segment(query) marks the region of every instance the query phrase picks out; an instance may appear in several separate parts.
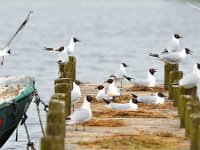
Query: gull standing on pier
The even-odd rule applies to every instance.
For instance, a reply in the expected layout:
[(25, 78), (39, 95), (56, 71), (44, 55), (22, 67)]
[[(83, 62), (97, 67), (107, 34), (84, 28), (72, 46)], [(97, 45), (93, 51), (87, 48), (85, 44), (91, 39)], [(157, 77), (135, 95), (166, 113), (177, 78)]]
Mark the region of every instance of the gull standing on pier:
[(186, 88), (190, 88), (196, 86), (197, 84), (200, 80), (200, 64), (198, 63), (194, 65), (193, 70), (191, 73), (184, 75), (182, 79), (180, 79), (179, 84), (179, 85), (184, 87)]
[(52, 48), (44, 47), (44, 50), (53, 52), (57, 52), (57, 62), (60, 63), (68, 63), (69, 59), (69, 55), (72, 55), (74, 51), (76, 41), (77, 42), (81, 42), (81, 41), (74, 37), (73, 36), (70, 40), (69, 44), (66, 46), (62, 46), (58, 48)]
[(184, 37), (182, 37), (178, 34), (173, 34), (172, 39), (167, 45), (167, 47), (162, 53), (170, 52), (174, 52), (178, 51), (179, 47), (179, 39), (182, 38)]
[(83, 127), (84, 132), (85, 131), (84, 124), (84, 122), (90, 120), (92, 117), (91, 105), (90, 101), (91, 102), (93, 98), (91, 96), (87, 95), (84, 98), (84, 100), (81, 108), (80, 108), (75, 111), (67, 118), (67, 122), (65, 123), (70, 124), (76, 124), (76, 131), (78, 130), (77, 128), (77, 124), (80, 123), (82, 123)]
[(138, 96), (132, 93), (133, 99), (135, 99), (139, 102), (141, 103), (154, 104), (164, 104), (165, 100), (164, 97), (166, 97), (162, 92), (158, 92), (154, 95), (146, 95)]
[(110, 96), (120, 96), (120, 90), (116, 87), (114, 82), (113, 79), (109, 79), (106, 81), (105, 82), (109, 83), (107, 95)]
[(156, 83), (155, 75), (154, 75), (157, 70), (153, 68), (151, 68), (148, 70), (148, 74), (146, 79), (140, 80), (139, 78), (139, 80), (128, 77), (124, 75), (125, 78), (132, 83), (137, 86), (142, 87), (155, 87)]
[(22, 30), (27, 23), (30, 17), (30, 15), (34, 12), (30, 11), (28, 15), (21, 25), (20, 26), (15, 33), (9, 40), (3, 48), (0, 48), (0, 55), (2, 58), (1, 65), (3, 65), (4, 61), (4, 57), (8, 55), (11, 55), (11, 51), (10, 47), (9, 47), (11, 43), (16, 36), (19, 32), (20, 31)]
[(119, 71), (115, 73), (110, 76), (116, 83), (121, 82), (121, 89), (122, 87), (122, 82), (124, 78), (124, 75), (126, 75), (126, 68), (129, 66), (127, 64), (123, 63), (121, 63), (120, 66), (119, 70), (117, 70)]
[(103, 100), (104, 99), (110, 101), (114, 99), (114, 97), (110, 96), (109, 96), (105, 93), (105, 89), (103, 85), (100, 85), (94, 89), (98, 89), (98, 92), (96, 98), (98, 100)]
[(80, 100), (81, 96), (81, 91), (79, 85), (83, 83), (78, 80), (75, 80), (73, 83), (73, 88), (71, 92), (71, 102), (73, 105), (73, 112), (74, 110), (74, 104)]
[(132, 99), (128, 102), (130, 103), (123, 103), (125, 104), (117, 103), (113, 103), (112, 101), (108, 101), (104, 99), (103, 99), (106, 103), (107, 105), (105, 106), (114, 110), (128, 110), (135, 111), (139, 108), (138, 107), (137, 103), (139, 103), (136, 99)]
[(152, 53), (149, 54), (150, 56), (155, 57), (164, 62), (170, 64), (180, 64), (178, 63), (182, 62), (182, 60), (186, 58), (187, 54), (188, 54), (192, 55), (191, 50), (187, 48), (182, 49), (181, 51), (175, 52), (168, 52), (160, 54), (156, 54)]

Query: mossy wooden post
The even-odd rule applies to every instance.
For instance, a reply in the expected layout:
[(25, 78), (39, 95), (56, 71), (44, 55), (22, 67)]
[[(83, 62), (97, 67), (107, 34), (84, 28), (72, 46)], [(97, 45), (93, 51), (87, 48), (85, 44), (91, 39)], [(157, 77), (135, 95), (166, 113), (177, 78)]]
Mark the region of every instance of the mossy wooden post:
[(69, 61), (64, 67), (64, 71), (66, 74), (68, 79), (69, 77), (71, 80), (71, 84), (73, 84), (73, 83), (76, 79), (76, 58), (73, 56), (69, 56)]
[(180, 88), (176, 85), (174, 85), (172, 89), (173, 91), (172, 90), (173, 94), (173, 105), (174, 107), (178, 107), (178, 88)]
[(164, 87), (167, 91), (169, 88), (169, 77), (170, 71), (178, 71), (179, 67), (179, 65), (177, 64), (165, 64), (164, 67)]
[(183, 72), (181, 71), (170, 71), (169, 78), (169, 99), (173, 99), (173, 86), (171, 84), (175, 81), (179, 81), (183, 76)]
[(185, 126), (185, 111), (187, 102), (191, 101), (191, 96), (187, 95), (181, 95), (179, 99), (180, 99), (180, 107), (181, 105), (180, 110), (180, 128), (184, 128)]
[(49, 103), (49, 108), (50, 112), (52, 110), (64, 110), (64, 112), (62, 113), (66, 114), (66, 109), (65, 100), (63, 99), (59, 99), (51, 98), (51, 101)]
[[(199, 123), (198, 130), (198, 139), (200, 136), (200, 125)], [(198, 144), (198, 150), (200, 150), (200, 143), (199, 141)], [(198, 140), (200, 141), (200, 139)]]
[(41, 139), (40, 149), (43, 150), (64, 150), (64, 146), (65, 128), (65, 103), (66, 102), (53, 99), (51, 99), (49, 106), (49, 110), (47, 114), (47, 120), (46, 131), (46, 135), (43, 137)]
[(190, 149), (193, 150), (198, 150), (198, 144), (200, 141), (200, 137), (198, 137), (198, 127), (200, 124), (200, 111), (199, 113), (195, 113), (191, 114), (191, 129), (190, 140), (191, 138), (190, 142), (191, 141), (190, 145)]
[(59, 66), (59, 78), (66, 78), (65, 70), (64, 69), (65, 63), (60, 63)]
[(178, 113), (180, 116), (180, 110), (182, 106), (181, 105), (181, 101), (180, 103), (181, 99), (181, 95), (186, 95), (197, 96), (197, 86), (193, 86), (195, 87), (189, 88), (179, 87), (178, 90), (178, 96), (177, 100), (178, 108)]
[(55, 93), (64, 93), (65, 95), (64, 100), (65, 98), (66, 113), (66, 117), (70, 115), (71, 111), (71, 84), (67, 83), (56, 83), (54, 87)]
[(62, 144), (62, 140), (63, 138), (59, 136), (44, 136), (41, 138), (40, 145), (40, 150), (64, 150), (64, 145)]
[(185, 129), (186, 137), (190, 137), (191, 126), (191, 122), (190, 115), (193, 113), (199, 112), (200, 110), (199, 111), (199, 106), (197, 105), (200, 105), (199, 103), (199, 99), (196, 95), (196, 98), (195, 95), (192, 99), (191, 97), (191, 101), (188, 102), (186, 106), (185, 115)]

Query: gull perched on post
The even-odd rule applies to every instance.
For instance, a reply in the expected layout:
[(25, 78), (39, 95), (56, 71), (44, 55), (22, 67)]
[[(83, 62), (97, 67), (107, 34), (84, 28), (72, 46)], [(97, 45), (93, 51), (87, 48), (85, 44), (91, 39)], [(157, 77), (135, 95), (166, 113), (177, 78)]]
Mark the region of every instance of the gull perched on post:
[(72, 55), (74, 51), (76, 41), (77, 42), (81, 42), (81, 41), (74, 37), (73, 36), (70, 40), (68, 45), (66, 46), (62, 46), (58, 48), (52, 48), (44, 47), (44, 50), (54, 52), (58, 53), (57, 54), (57, 62), (60, 63), (68, 63), (69, 59), (69, 55)]
[(21, 25), (19, 27), (15, 33), (9, 40), (6, 44), (4, 44), (6, 45), (1, 48), (0, 49), (0, 55), (2, 58), (1, 65), (3, 65), (4, 61), (4, 57), (10, 55), (11, 55), (11, 51), (10, 47), (9, 47), (11, 43), (16, 36), (19, 32), (20, 31), (22, 30), (27, 23), (30, 17), (30, 15), (34, 12), (30, 11), (28, 15)]
[(167, 45), (166, 49), (161, 53), (171, 52), (175, 52), (178, 51), (179, 47), (179, 39), (182, 38), (183, 38), (183, 37), (176, 33), (177, 34), (173, 34), (172, 39)]
[(178, 82), (179, 86), (182, 86), (186, 88), (190, 88), (196, 86), (200, 80), (200, 64), (198, 63), (194, 65), (193, 70), (192, 72), (185, 75), (184, 75), (182, 79), (180, 79), (179, 84)]
[(178, 63), (182, 62), (183, 58), (184, 60), (188, 54), (192, 55), (192, 51), (190, 49), (186, 48), (182, 49), (181, 51), (175, 52), (168, 52), (160, 54), (156, 54), (152, 53), (149, 54), (150, 56), (155, 57), (164, 62), (170, 64), (180, 64)]

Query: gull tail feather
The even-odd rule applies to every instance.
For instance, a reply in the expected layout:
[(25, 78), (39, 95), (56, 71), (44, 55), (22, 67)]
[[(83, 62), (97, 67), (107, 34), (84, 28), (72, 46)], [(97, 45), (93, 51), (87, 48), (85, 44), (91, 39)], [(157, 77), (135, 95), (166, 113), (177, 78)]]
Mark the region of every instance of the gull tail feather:
[(137, 98), (138, 96), (132, 93), (131, 94), (133, 98)]
[(53, 48), (44, 47), (44, 50), (49, 51), (53, 51)]
[(151, 53), (148, 55), (154, 57), (159, 58), (159, 55), (157, 54)]
[(108, 106), (112, 101), (107, 100), (103, 98), (103, 100)]
[(68, 117), (66, 119), (66, 124), (71, 125), (69, 124), (74, 124), (76, 123), (72, 120), (70, 119), (72, 118)]
[(123, 75), (124, 77), (125, 78), (129, 81), (131, 82), (131, 78), (132, 80), (133, 78)]

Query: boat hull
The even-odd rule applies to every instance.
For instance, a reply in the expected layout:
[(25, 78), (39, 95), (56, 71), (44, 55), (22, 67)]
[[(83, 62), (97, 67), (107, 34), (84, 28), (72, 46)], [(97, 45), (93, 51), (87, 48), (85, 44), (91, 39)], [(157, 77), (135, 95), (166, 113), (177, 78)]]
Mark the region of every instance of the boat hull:
[(0, 109), (0, 148), (2, 147), (12, 134), (17, 127), (26, 111), (28, 109), (29, 105), (31, 102), (33, 97), (34, 91), (33, 91), (27, 95), (23, 97), (22, 97), (16, 101), (15, 101), (11, 104), (7, 106)]

